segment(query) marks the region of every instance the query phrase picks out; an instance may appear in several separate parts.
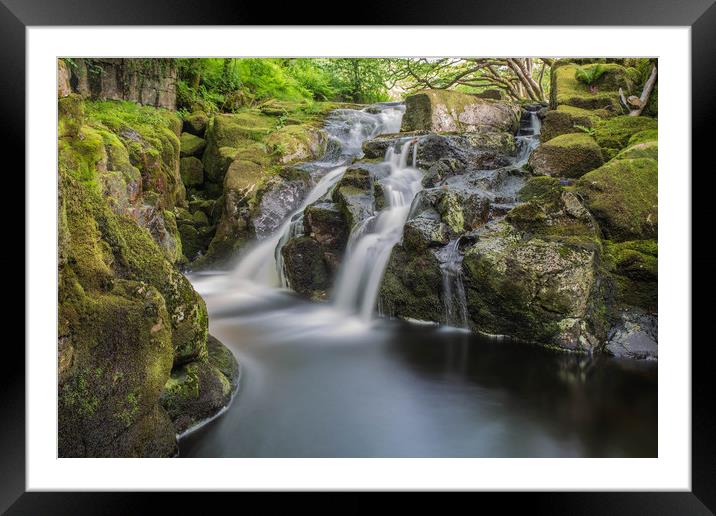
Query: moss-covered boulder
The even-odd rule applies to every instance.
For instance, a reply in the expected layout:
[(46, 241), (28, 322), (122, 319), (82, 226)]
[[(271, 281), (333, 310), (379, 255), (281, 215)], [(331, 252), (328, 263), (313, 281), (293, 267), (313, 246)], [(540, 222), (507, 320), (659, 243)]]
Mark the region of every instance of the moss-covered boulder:
[(531, 155), (528, 162), (534, 174), (572, 178), (577, 178), (592, 170), (596, 169), (603, 164), (601, 149), (595, 140), (586, 133), (573, 133), (558, 136), (539, 146)]
[(61, 275), (59, 315), (60, 327), (59, 353), (60, 377), (58, 397), (58, 456), (63, 457), (164, 457), (176, 454), (175, 431), (167, 415), (158, 405), (161, 389), (171, 369), (172, 359), (171, 325), (163, 298), (157, 290), (145, 283), (115, 279), (110, 287), (103, 290), (86, 290), (68, 268)]
[(590, 110), (567, 105), (559, 105), (556, 110), (550, 110), (544, 115), (540, 132), (540, 140), (545, 143), (557, 136), (564, 134), (570, 134), (591, 128), (605, 118), (610, 118), (616, 114), (604, 109)]
[(594, 138), (602, 149), (605, 159), (611, 159), (621, 150), (629, 145), (631, 137), (645, 131), (656, 131), (658, 123), (656, 119), (642, 116), (618, 116), (607, 120), (604, 120), (594, 126)]
[(617, 242), (605, 241), (603, 247), (603, 266), (610, 275), (614, 286), (614, 294), (613, 304), (616, 309), (633, 308), (639, 308), (648, 312), (656, 313), (658, 306), (658, 243), (654, 240), (638, 240), (634, 241)]
[(379, 293), (379, 300), (382, 313), (387, 316), (425, 321), (442, 321), (444, 306), (440, 297), (440, 293), (442, 289), (442, 275), (439, 262), (432, 250), (425, 248), (408, 250), (401, 243), (393, 248), (384, 276)]
[(196, 361), (176, 367), (167, 381), (161, 395), (160, 402), (172, 420), (178, 434), (182, 434), (203, 421), (215, 415), (229, 404), (233, 395), (238, 387), (239, 367), (232, 353), (211, 335), (208, 340), (208, 359), (204, 361)]
[[(174, 252), (182, 255), (176, 213), (182, 214), (182, 208), (171, 204), (173, 197), (147, 181), (140, 189), (132, 182), (137, 173), (166, 179), (178, 177), (179, 143), (163, 111), (116, 103), (92, 103), (85, 106), (85, 125), (61, 137), (58, 143), (59, 203), (59, 289), (58, 293), (59, 437), (59, 456), (173, 456), (176, 452), (176, 428), (158, 400), (173, 368), (208, 362), (206, 305), (175, 266), (161, 235), (168, 234), (175, 240)], [(152, 168), (138, 158), (155, 161)], [(127, 191), (119, 196), (122, 184)]]
[(624, 159), (647, 158), (658, 160), (658, 142), (655, 140), (641, 143), (636, 143), (627, 147), (619, 152), (614, 159)]
[(594, 84), (595, 91), (591, 91), (587, 85), (577, 80), (576, 75), (579, 64), (565, 64), (553, 68), (551, 76), (550, 104), (552, 109), (556, 109), (560, 105), (567, 105), (590, 110), (606, 109), (614, 113), (620, 113), (621, 109), (618, 91), (620, 87), (628, 94), (635, 89), (637, 78), (634, 70), (614, 63), (594, 63), (582, 65), (586, 70), (599, 66), (604, 72)]
[(613, 160), (584, 176), (577, 182), (577, 190), (584, 199), (589, 210), (599, 222), (601, 228), (606, 238), (616, 241), (656, 238), (658, 233), (658, 165), (655, 160), (646, 158)]
[(181, 157), (196, 156), (200, 156), (203, 152), (207, 142), (202, 138), (187, 132), (181, 134), (180, 142), (181, 144)]
[(285, 164), (298, 161), (308, 161), (317, 159), (322, 156), (325, 151), (328, 139), (325, 131), (313, 127), (309, 125), (301, 124), (303, 125), (288, 125), (271, 133), (266, 139), (266, 143), (270, 152), (277, 156), (278, 163)]
[(514, 134), (519, 126), (520, 107), (509, 103), (479, 98), (477, 96), (449, 90), (426, 90), (418, 94), (409, 96), (405, 100), (406, 110), (403, 117), (401, 131), (405, 132), (409, 131), (424, 130), (436, 132), (464, 132), (489, 130), (508, 132)]
[(193, 156), (189, 157), (185, 157), (180, 159), (180, 172), (182, 180), (185, 186), (189, 187), (201, 185), (203, 183), (204, 177), (203, 165), (200, 159)]
[(239, 114), (219, 114), (213, 117), (208, 124), (205, 135), (206, 143), (206, 148), (202, 159), (207, 177), (211, 181), (215, 183), (221, 183), (228, 168), (233, 159), (239, 159), (264, 162), (268, 159), (265, 146), (260, 142), (275, 128), (273, 119), (258, 112), (248, 110)]
[(202, 111), (196, 111), (185, 117), (183, 124), (183, 131), (200, 137), (204, 136), (209, 120), (208, 115)]
[(490, 223), (479, 236), (477, 242), (466, 250), (463, 264), (470, 326), (478, 331), (490, 334), (511, 336), (528, 341), (571, 351), (590, 352), (600, 347), (603, 328), (595, 324), (592, 314), (599, 309), (597, 270), (597, 254), (594, 248), (539, 238), (526, 238), (507, 222)]

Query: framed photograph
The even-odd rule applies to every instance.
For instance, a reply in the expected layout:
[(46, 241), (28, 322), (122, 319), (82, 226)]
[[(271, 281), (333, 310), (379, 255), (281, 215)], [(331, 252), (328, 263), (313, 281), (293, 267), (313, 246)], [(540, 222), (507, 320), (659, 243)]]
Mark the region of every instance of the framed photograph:
[(7, 438), (3, 438), (3, 510), (16, 514), (45, 512), (78, 513), (73, 496), (92, 497), (91, 512), (131, 512), (137, 491), (403, 491), (532, 492), (518, 502), (548, 513), (712, 513), (715, 507), (709, 338), (694, 338), (692, 322), (708, 320), (711, 258), (692, 259), (692, 242), (708, 234), (707, 187), (692, 188), (693, 159), (707, 152), (712, 121), (716, 9), (708, 1), (565, 4), (413, 7), (404, 13), (362, 10), (348, 25), (297, 25), (299, 5), (290, 6), (267, 26), (259, 6), (197, 6), (180, 1), (170, 9), (133, 2), (2, 2), (4, 139), (25, 164), (26, 349), (15, 353), (4, 394)]

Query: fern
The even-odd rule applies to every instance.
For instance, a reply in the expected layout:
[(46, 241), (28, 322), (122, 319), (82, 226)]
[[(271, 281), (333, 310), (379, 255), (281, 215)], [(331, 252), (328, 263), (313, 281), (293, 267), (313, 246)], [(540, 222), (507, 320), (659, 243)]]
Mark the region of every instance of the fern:
[(591, 67), (585, 68), (578, 66), (575, 72), (575, 79), (587, 85), (592, 93), (596, 93), (596, 83), (601, 76), (607, 71), (601, 64), (597, 64)]
[(578, 124), (574, 124), (573, 127), (580, 130), (581, 131), (588, 134), (588, 135), (593, 136), (595, 135), (595, 129), (590, 127), (583, 126)]

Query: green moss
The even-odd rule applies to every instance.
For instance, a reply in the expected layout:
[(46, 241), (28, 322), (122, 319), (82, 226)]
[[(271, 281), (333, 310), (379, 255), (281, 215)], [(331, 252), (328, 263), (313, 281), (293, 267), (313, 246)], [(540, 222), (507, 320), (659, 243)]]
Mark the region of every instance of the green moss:
[(600, 168), (583, 176), (577, 183), (577, 190), (585, 200), (588, 208), (598, 221), (607, 238), (617, 241), (656, 238), (658, 227), (658, 210), (657, 206), (658, 188), (657, 162), (652, 159), (641, 158), (639, 159), (625, 159), (611, 161)]
[(181, 156), (183, 157), (196, 156), (202, 153), (206, 145), (206, 141), (199, 137), (190, 133), (185, 132), (181, 134), (180, 142), (181, 148)]
[(574, 178), (582, 176), (583, 174), (600, 166), (603, 162), (602, 152), (594, 139), (590, 135), (583, 133), (576, 133), (559, 135), (538, 147), (529, 158), (529, 164), (534, 174)]
[(80, 95), (72, 94), (58, 100), (58, 135), (60, 138), (65, 137), (77, 137), (80, 129), (84, 123), (84, 104)]
[(656, 130), (658, 125), (657, 120), (646, 117), (618, 116), (601, 122), (595, 126), (595, 138), (600, 147), (614, 154), (628, 145), (631, 137), (640, 132), (647, 130)]
[(438, 260), (430, 250), (424, 249), (418, 252), (407, 251), (402, 245), (396, 245), (392, 251), (380, 290), (379, 297), (383, 313), (389, 316), (427, 321), (444, 321), (444, 305), (440, 297), (442, 291), (442, 276)]
[(531, 178), (526, 182), (524, 187), (519, 191), (518, 196), (519, 200), (526, 202), (531, 200), (535, 200), (544, 203), (554, 204), (559, 202), (563, 189), (559, 179), (545, 176), (541, 177), (535, 177)]
[(658, 160), (658, 141), (648, 141), (646, 142), (633, 144), (620, 151), (615, 157), (614, 159), (623, 159), (648, 158)]
[(654, 240), (642, 240), (640, 241), (628, 241), (619, 243), (608, 241), (604, 242), (603, 264), (607, 272), (610, 273), (615, 287), (615, 296), (616, 306), (620, 307), (625, 305), (637, 307), (649, 311), (656, 311), (658, 307), (658, 243)]
[(628, 142), (628, 146), (636, 145), (636, 144), (649, 142), (658, 140), (658, 129), (647, 129), (633, 134), (630, 138)]
[[(592, 93), (587, 86), (576, 79), (575, 74), (578, 64), (566, 64), (553, 69), (551, 77), (551, 107), (555, 109), (562, 104), (590, 110), (605, 109), (615, 112), (621, 112), (618, 90), (621, 86), (625, 91), (630, 92), (634, 85), (630, 80), (628, 74), (623, 67), (617, 64), (599, 64), (606, 71), (595, 83), (598, 92)], [(589, 64), (582, 67), (586, 69), (591, 69), (598, 64)]]
[(185, 157), (180, 159), (180, 174), (184, 185), (188, 187), (200, 185), (204, 182), (204, 175), (203, 164), (197, 157), (192, 156), (190, 157)]

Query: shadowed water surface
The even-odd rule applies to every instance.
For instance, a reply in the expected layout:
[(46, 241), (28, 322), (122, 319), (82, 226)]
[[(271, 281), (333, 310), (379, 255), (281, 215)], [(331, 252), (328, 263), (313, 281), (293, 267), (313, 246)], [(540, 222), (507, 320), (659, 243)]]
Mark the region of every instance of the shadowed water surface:
[(619, 361), (604, 357), (597, 360), (563, 354), (505, 340), (489, 339), (457, 330), (385, 320), (367, 323), (326, 306), (303, 302), (285, 291), (269, 290), (248, 284), (225, 289), (226, 275), (191, 278), (209, 305), (211, 332), (233, 351), (241, 364), (240, 389), (230, 409), (221, 417), (180, 440), (180, 457), (546, 457), (657, 456), (657, 363)]

